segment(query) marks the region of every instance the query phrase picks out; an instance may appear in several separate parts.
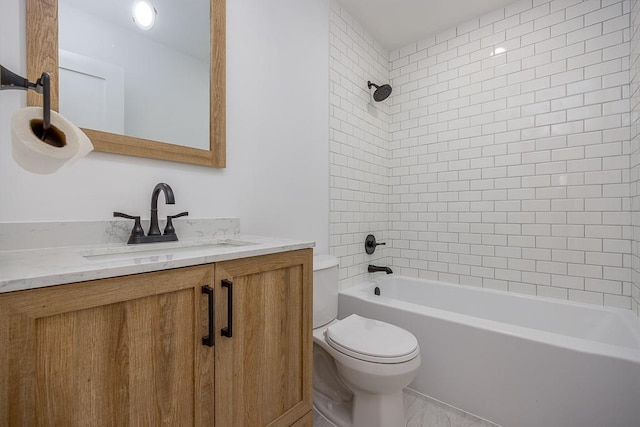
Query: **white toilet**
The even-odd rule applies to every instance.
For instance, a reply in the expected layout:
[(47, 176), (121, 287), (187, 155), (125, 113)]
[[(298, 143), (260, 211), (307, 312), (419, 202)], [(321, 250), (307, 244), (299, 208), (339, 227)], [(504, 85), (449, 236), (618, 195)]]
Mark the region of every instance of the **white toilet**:
[(338, 427), (405, 427), (402, 391), (413, 379), (421, 363), (418, 342), (410, 332), (387, 323), (354, 315), (349, 316), (342, 320), (337, 320), (338, 300), (338, 259), (327, 255), (314, 256), (314, 280), (313, 284), (314, 312), (314, 407), (326, 418)]

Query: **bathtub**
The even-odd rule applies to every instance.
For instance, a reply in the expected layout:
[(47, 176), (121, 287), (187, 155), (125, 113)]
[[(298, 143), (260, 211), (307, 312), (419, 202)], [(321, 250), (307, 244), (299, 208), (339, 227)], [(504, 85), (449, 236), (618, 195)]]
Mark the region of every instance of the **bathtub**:
[[(388, 276), (341, 292), (339, 296), (339, 318), (353, 313), (398, 325), (412, 332), (417, 338), (421, 349), (422, 365), (410, 387), (416, 391), (506, 427), (640, 427), (640, 319), (629, 311), (416, 279)], [(375, 287), (380, 288), (380, 297), (374, 294)]]

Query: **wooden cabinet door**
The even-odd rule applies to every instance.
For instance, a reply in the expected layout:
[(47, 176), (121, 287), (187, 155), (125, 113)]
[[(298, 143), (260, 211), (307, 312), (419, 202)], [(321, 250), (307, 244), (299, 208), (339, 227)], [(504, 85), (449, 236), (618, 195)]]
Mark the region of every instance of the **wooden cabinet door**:
[[(303, 250), (216, 263), (215, 281), (216, 303), (216, 371), (215, 375), (216, 399), (216, 427), (268, 427), (291, 426), (312, 410), (312, 249)], [(223, 287), (223, 280), (232, 283), (232, 325), (228, 315), (229, 287)], [(232, 337), (223, 336), (220, 329), (231, 327)]]
[(142, 426), (213, 425), (214, 349), (202, 345), (202, 337), (207, 334), (207, 296), (201, 290), (202, 285), (212, 285), (213, 266), (201, 266), (17, 292), (0, 295), (0, 426)]

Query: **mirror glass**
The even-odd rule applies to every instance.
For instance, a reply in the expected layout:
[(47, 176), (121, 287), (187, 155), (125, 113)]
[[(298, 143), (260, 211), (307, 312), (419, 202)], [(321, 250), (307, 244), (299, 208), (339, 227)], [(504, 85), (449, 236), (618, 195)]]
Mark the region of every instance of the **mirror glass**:
[(207, 150), (210, 145), (210, 71), (211, 67), (210, 44), (210, 0), (150, 0), (156, 12), (154, 26), (148, 30), (140, 29), (133, 20), (134, 0), (58, 0), (59, 72), (59, 112), (82, 128)]

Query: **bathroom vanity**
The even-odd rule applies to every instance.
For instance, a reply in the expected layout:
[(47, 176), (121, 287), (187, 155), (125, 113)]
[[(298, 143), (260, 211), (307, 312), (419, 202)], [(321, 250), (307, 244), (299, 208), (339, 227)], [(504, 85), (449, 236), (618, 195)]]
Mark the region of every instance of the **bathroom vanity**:
[[(245, 247), (228, 245), (195, 247), (190, 251), (176, 250), (169, 261), (156, 253), (145, 262), (127, 247), (114, 248), (92, 261), (89, 252), (58, 248), (58, 256), (81, 257), (96, 264), (94, 271), (85, 265), (82, 275), (106, 276), (95, 280), (64, 284), (64, 277), (77, 277), (69, 270), (21, 281), (11, 280), (8, 264), (20, 269), (48, 251), (0, 252), (0, 349), (0, 425), (186, 425), (228, 427), (237, 426), (312, 426), (312, 242), (269, 243), (265, 240)], [(123, 275), (118, 274), (136, 265), (139, 270), (152, 269), (157, 271)], [(80, 259), (63, 268), (80, 271)], [(48, 276), (57, 286), (42, 286)], [(11, 257), (22, 257), (22, 262), (10, 263)]]

